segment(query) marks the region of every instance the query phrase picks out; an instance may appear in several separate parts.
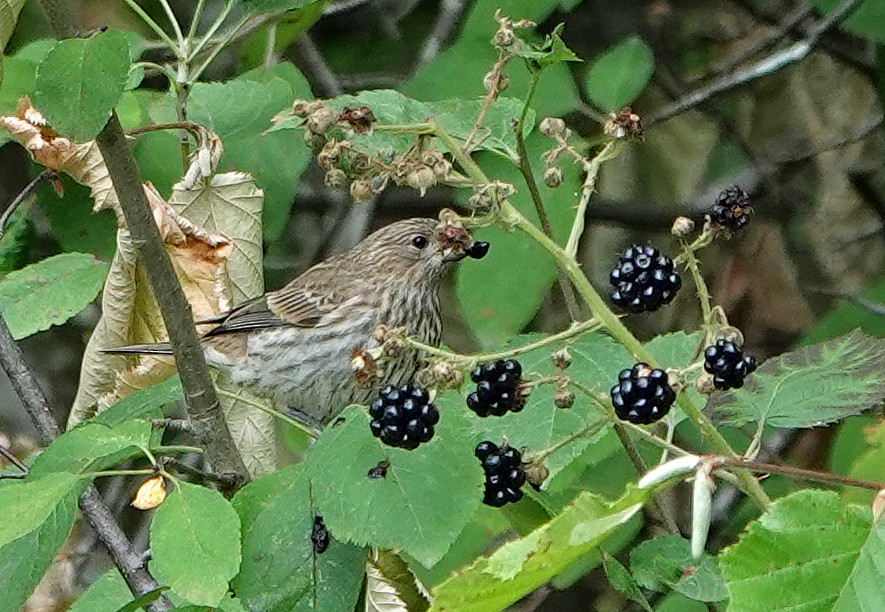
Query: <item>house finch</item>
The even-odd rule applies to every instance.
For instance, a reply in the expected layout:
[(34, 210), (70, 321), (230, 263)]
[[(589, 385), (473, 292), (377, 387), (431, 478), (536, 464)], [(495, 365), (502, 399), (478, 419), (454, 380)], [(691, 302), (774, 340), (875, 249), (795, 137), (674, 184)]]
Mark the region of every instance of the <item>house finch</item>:
[[(480, 259), (488, 249), (488, 243), (476, 242), (462, 227), (442, 226), (435, 219), (415, 218), (400, 221), (379, 229), (351, 249), (314, 266), (282, 288), (236, 306), (231, 312), (203, 323), (217, 324), (202, 336), (207, 363), (225, 373), (232, 382), (251, 389), (311, 422), (325, 424), (349, 404), (366, 403), (373, 390), (359, 387), (350, 362), (355, 353), (379, 346), (373, 334), (379, 325), (404, 329), (407, 335), (430, 345), (440, 342), (441, 322), (438, 288), (447, 266), (468, 256)], [(415, 350), (403, 350), (384, 364), (384, 374), (379, 384), (405, 385), (412, 378), (421, 356)], [(122, 354), (172, 354), (168, 343), (118, 347), (107, 352)]]

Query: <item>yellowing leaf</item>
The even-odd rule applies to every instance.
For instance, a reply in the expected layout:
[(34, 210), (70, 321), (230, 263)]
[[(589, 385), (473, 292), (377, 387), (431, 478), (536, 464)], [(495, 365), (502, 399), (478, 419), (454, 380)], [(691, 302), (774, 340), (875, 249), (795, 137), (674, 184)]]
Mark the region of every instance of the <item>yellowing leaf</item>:
[(137, 492), (135, 497), (131, 503), (132, 506), (140, 510), (147, 510), (152, 509), (160, 505), (166, 497), (167, 493), (164, 480), (162, 476), (155, 476), (142, 483)]

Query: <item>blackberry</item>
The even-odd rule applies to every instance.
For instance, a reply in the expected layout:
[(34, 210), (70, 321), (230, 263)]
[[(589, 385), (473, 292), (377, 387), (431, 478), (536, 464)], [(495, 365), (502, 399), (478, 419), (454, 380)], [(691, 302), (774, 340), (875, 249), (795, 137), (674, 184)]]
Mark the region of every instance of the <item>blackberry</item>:
[(483, 502), (488, 505), (495, 507), (501, 507), (508, 503), (514, 503), (520, 500), (524, 495), (521, 488), (526, 483), (526, 475), (522, 467), (522, 456), (518, 450), (506, 446), (500, 447), (489, 441), (485, 441), (478, 444), (475, 450), (476, 457), (481, 461), (485, 476), (485, 488)]
[(732, 186), (719, 193), (714, 204), (708, 212), (713, 224), (732, 231), (736, 231), (747, 225), (751, 211), (749, 194), (738, 186)]
[(518, 412), (524, 407), (525, 399), (522, 395), (519, 388), (521, 380), (522, 368), (517, 360), (500, 360), (479, 365), (471, 372), (471, 380), (477, 384), (476, 391), (470, 393), (466, 400), (469, 408), (482, 418), (490, 415), (502, 416), (509, 411)]
[(632, 314), (655, 310), (672, 301), (681, 286), (681, 278), (675, 270), (673, 261), (653, 247), (633, 245), (620, 256), (617, 264), (610, 274), (610, 283), (615, 287), (610, 297), (616, 305)]
[(648, 424), (658, 421), (668, 413), (677, 395), (669, 385), (666, 372), (660, 369), (653, 369), (644, 363), (637, 363), (631, 368), (622, 370), (618, 377), (618, 384), (611, 388), (611, 399), (618, 418), (637, 424)]
[(369, 412), (372, 419), (370, 425), (372, 433), (387, 445), (412, 450), (422, 443), (431, 440), (434, 434), (434, 427), (439, 421), (438, 409), (430, 402), (429, 393), (425, 388), (409, 385), (397, 387), (389, 385), (380, 391), (379, 397), (371, 404)]
[(704, 353), (704, 369), (713, 376), (713, 384), (716, 389), (723, 390), (742, 387), (746, 376), (756, 370), (757, 365), (754, 357), (744, 354), (741, 347), (730, 341), (719, 339), (715, 344), (707, 347)]
[(321, 516), (315, 516), (311, 532), (310, 538), (312, 542), (314, 552), (318, 555), (323, 553), (328, 548), (330, 541), (330, 536), (328, 531)]
[(485, 257), (489, 250), (490, 246), (489, 242), (476, 241), (470, 248), (466, 250), (467, 255), (472, 258), (477, 259), (481, 259)]

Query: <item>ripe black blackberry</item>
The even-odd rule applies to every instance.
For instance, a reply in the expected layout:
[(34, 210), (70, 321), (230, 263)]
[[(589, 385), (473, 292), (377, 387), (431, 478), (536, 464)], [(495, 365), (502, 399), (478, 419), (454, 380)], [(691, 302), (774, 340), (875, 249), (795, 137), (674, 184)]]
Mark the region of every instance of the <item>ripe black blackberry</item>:
[(422, 443), (431, 440), (434, 434), (434, 426), (439, 420), (438, 410), (430, 401), (428, 390), (421, 387), (410, 385), (397, 387), (389, 385), (380, 391), (379, 397), (370, 406), (369, 413), (372, 418), (370, 425), (372, 433), (387, 445), (412, 450)]
[(317, 555), (322, 554), (328, 548), (330, 541), (330, 536), (328, 531), (321, 516), (315, 516), (311, 532), (310, 538), (312, 542), (314, 551)]
[(676, 397), (675, 391), (669, 386), (666, 372), (660, 369), (653, 369), (645, 363), (637, 363), (631, 368), (622, 370), (618, 377), (618, 384), (611, 388), (611, 399), (617, 415), (621, 419), (637, 424), (648, 424), (658, 421), (668, 413)]
[(479, 365), (472, 371), (471, 376), (472, 381), (477, 384), (476, 391), (470, 393), (467, 398), (467, 406), (480, 417), (486, 417), (490, 415), (502, 416), (509, 411), (518, 412), (524, 407), (525, 399), (519, 389), (522, 371), (521, 366), (517, 360), (500, 360)]
[(714, 388), (722, 390), (742, 387), (746, 376), (754, 371), (757, 366), (755, 358), (749, 355), (744, 355), (742, 348), (731, 341), (720, 339), (713, 345), (706, 347), (704, 355), (704, 370), (713, 375)]
[(483, 503), (495, 507), (501, 507), (508, 503), (514, 503), (520, 500), (524, 495), (521, 488), (526, 481), (526, 475), (522, 467), (522, 457), (519, 451), (506, 445), (500, 448), (492, 442), (485, 441), (478, 444), (475, 449), (475, 456), (481, 461), (485, 476), (485, 489)]
[(752, 210), (750, 206), (750, 196), (740, 187), (735, 185), (724, 190), (718, 194), (715, 202), (708, 213), (714, 225), (734, 231), (739, 230), (747, 224)]
[(610, 274), (610, 283), (615, 287), (610, 297), (616, 305), (632, 314), (655, 310), (672, 301), (681, 286), (681, 278), (675, 270), (673, 261), (651, 246), (633, 245), (620, 256), (618, 262)]

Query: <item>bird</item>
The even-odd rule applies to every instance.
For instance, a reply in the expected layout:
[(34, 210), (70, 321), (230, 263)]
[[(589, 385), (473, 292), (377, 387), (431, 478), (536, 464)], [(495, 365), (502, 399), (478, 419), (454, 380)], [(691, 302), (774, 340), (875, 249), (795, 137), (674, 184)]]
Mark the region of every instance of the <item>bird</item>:
[[(221, 316), (198, 322), (214, 325), (200, 337), (208, 365), (224, 373), (229, 380), (273, 401), (276, 406), (314, 428), (325, 425), (348, 405), (367, 403), (374, 390), (358, 384), (352, 366), (353, 355), (379, 346), (374, 333), (379, 325), (401, 329), (409, 336), (425, 344), (438, 345), (443, 327), (438, 293), (445, 270), (466, 257), (481, 259), (488, 251), (489, 243), (476, 241), (466, 229), (429, 218), (410, 218), (380, 228), (350, 249), (318, 263), (281, 288), (238, 305)], [(417, 350), (404, 350), (384, 364), (384, 378), (377, 386), (408, 384), (418, 368), (421, 356)], [(107, 353), (127, 355), (172, 355), (170, 343), (155, 343), (104, 349)]]

